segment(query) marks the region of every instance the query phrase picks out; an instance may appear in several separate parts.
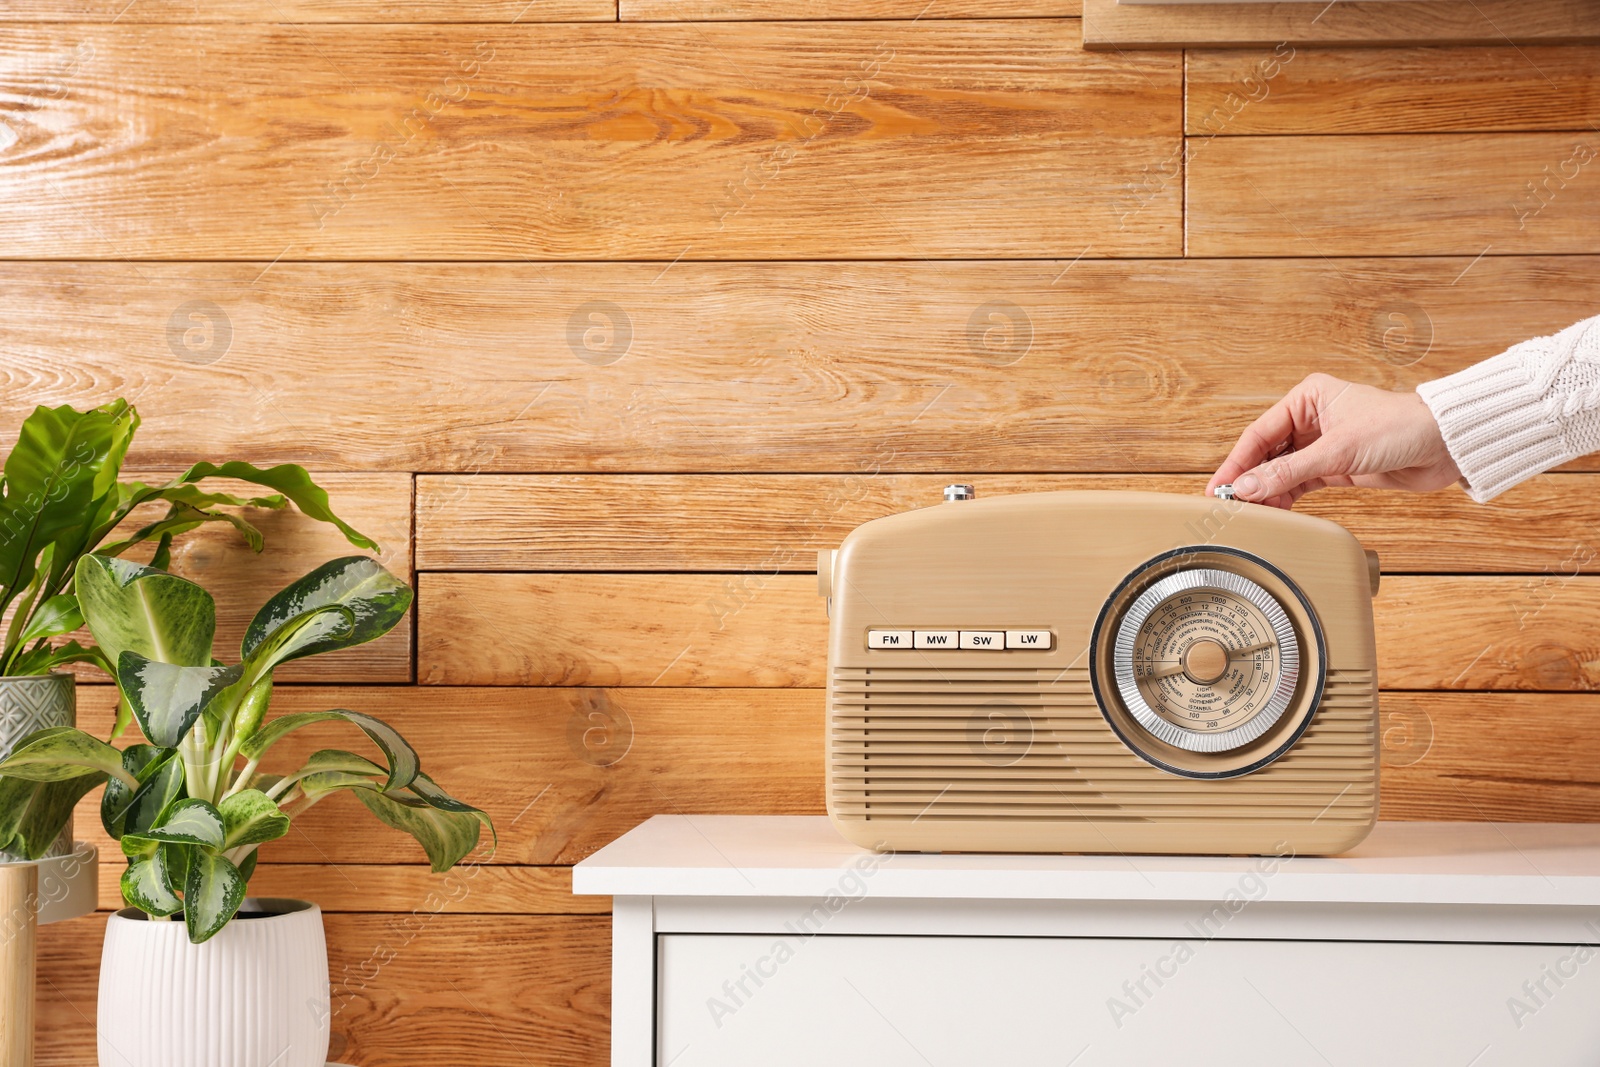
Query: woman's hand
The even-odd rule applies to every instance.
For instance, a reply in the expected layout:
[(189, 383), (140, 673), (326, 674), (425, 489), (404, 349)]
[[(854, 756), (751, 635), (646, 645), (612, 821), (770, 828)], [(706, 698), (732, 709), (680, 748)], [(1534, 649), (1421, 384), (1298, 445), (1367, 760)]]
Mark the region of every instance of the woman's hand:
[(1325, 374), (1312, 374), (1263, 414), (1245, 432), (1207, 486), (1207, 494), (1219, 484), (1233, 483), (1236, 498), (1287, 509), (1304, 493), (1332, 485), (1429, 491), (1447, 487), (1461, 478), (1431, 412), (1417, 393), (1389, 391), (1343, 381)]

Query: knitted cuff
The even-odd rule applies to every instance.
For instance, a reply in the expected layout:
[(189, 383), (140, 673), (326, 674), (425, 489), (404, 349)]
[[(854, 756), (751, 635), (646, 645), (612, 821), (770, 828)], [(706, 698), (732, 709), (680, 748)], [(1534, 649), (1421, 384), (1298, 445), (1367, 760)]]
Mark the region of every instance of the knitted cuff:
[(1524, 357), (1515, 348), (1448, 376), (1418, 385), (1417, 391), (1438, 422), (1447, 448), (1462, 474), (1465, 489), (1474, 500), (1482, 504), (1524, 480), (1575, 457), (1569, 455), (1561, 427), (1547, 415), (1543, 397), (1532, 390)]

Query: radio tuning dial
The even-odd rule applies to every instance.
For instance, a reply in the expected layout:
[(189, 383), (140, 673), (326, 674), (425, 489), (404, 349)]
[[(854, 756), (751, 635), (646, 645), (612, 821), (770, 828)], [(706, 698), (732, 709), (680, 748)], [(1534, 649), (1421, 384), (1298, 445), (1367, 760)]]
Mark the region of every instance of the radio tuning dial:
[(1308, 723), (1321, 687), (1323, 664), (1320, 625), (1294, 584), (1264, 561), (1238, 550), (1201, 547), (1171, 552), (1136, 569), (1108, 600), (1095, 627), (1093, 663), (1096, 690), (1110, 723), (1135, 752), (1171, 771), (1198, 777), (1224, 777), (1251, 771), (1278, 757)]

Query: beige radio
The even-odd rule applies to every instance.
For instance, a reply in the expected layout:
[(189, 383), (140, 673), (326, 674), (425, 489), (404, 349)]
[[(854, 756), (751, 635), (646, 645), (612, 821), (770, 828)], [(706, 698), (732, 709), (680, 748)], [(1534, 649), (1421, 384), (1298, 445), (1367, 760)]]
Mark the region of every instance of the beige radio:
[(1356, 845), (1372, 827), (1378, 807), (1377, 695), (1371, 598), (1377, 583), (1377, 561), (1343, 528), (1329, 521), (1225, 499), (1128, 492), (1049, 492), (975, 500), (970, 486), (951, 486), (943, 504), (865, 523), (819, 559), (819, 585), (830, 606), (826, 808), (845, 837), (865, 847), (912, 851), (1143, 852), (1222, 854), (1332, 854)]

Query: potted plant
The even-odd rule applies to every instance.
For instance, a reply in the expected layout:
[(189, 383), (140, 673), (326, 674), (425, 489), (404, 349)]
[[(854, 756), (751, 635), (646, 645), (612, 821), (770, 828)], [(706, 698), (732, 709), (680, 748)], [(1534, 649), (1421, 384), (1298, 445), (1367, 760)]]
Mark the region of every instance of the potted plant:
[[(137, 545), (153, 543), (152, 566), (165, 571), (174, 537), (208, 522), (231, 522), (258, 552), (262, 546), (261, 532), (234, 513), (216, 510), (224, 506), (283, 507), (291, 499), (306, 515), (336, 525), (355, 546), (376, 551), (376, 544), (343, 522), (329, 509), (327, 495), (301, 467), (290, 464), (263, 469), (239, 462), (196, 464), (177, 477), (158, 485), (118, 481), (123, 460), (140, 421), (135, 407), (120, 399), (90, 411), (39, 407), (23, 422), (17, 443), (6, 458), (0, 486), (0, 614), (11, 613), (0, 640), (0, 759), (22, 738), (41, 728), (74, 725), (76, 709), (73, 676), (58, 669), (74, 662), (93, 662), (114, 676), (116, 665), (97, 648), (53, 640), (80, 628), (84, 622), (72, 587), (76, 564), (89, 552), (115, 557)], [(38, 826), (56, 821), (53, 817), (22, 822), (9, 837), (0, 833), (0, 862), (67, 854), (72, 845), (69, 819), (58, 836), (40, 839)], [(247, 498), (202, 489), (198, 483), (215, 476), (244, 480), (276, 491), (271, 495)], [(111, 535), (141, 504), (165, 502), (166, 513), (114, 542)], [(0, 786), (0, 812), (15, 808), (24, 798)]]
[[(452, 798), (421, 771), (417, 755), (399, 733), (378, 719), (347, 709), (268, 716), (274, 669), (284, 662), (372, 641), (400, 622), (413, 599), (409, 587), (368, 557), (345, 557), (324, 564), (267, 600), (247, 629), (238, 664), (224, 665), (212, 658), (215, 603), (201, 586), (160, 570), (107, 556), (87, 555), (75, 567), (76, 590), (84, 617), (145, 740), (122, 751), (78, 728), (53, 727), (30, 734), (0, 765), (0, 785), (18, 782), (52, 798), (39, 808), (63, 819), (72, 802), (102, 784), (101, 819), (128, 859), (120, 885), (128, 907), (109, 920), (100, 979), (100, 1062), (107, 1067), (322, 1067), (329, 1044), (329, 980), (320, 911), (308, 902), (245, 899), (260, 846), (287, 834), (293, 819), (334, 792), (349, 790), (381, 821), (419, 840), (436, 872), (447, 870), (477, 847), (481, 827), (493, 825), (482, 811)], [(322, 749), (289, 773), (269, 774), (261, 766), (280, 739), (322, 721), (351, 725), (374, 745), (381, 762), (345, 749)], [(15, 812), (0, 811), (0, 840), (4, 835)], [(45, 822), (35, 836), (58, 829)]]

